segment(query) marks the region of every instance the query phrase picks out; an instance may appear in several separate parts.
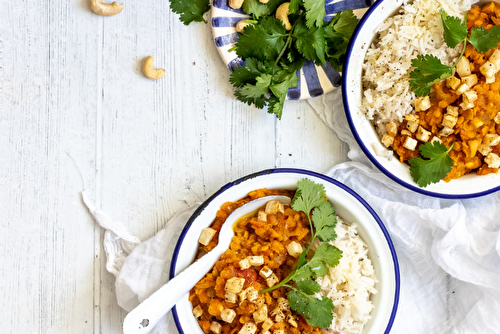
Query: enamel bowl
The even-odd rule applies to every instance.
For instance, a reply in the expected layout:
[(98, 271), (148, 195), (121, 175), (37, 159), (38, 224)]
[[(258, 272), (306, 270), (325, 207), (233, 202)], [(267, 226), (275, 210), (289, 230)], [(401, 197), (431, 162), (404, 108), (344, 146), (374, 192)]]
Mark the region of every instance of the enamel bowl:
[(371, 162), (390, 178), (405, 187), (421, 194), (448, 199), (456, 199), (478, 197), (492, 193), (500, 189), (500, 174), (492, 174), (480, 176), (472, 174), (447, 183), (443, 181), (421, 188), (412, 180), (408, 165), (401, 163), (395, 158), (389, 159), (379, 152), (388, 152), (387, 148), (381, 143), (372, 125), (365, 117), (360, 108), (362, 97), (362, 88), (361, 84), (362, 66), (368, 47), (374, 38), (378, 26), (387, 18), (395, 13), (402, 4), (402, 0), (380, 0), (371, 6), (360, 21), (354, 33), (349, 46), (342, 76), (342, 89), (345, 112), (352, 132), (357, 142)]
[[(213, 0), (211, 10), (211, 24), (214, 42), (223, 61), (227, 66), (231, 72), (237, 67), (244, 64), (243, 60), (237, 56), (235, 51), (229, 51), (239, 39), (240, 33), (236, 32), (235, 26), (239, 21), (251, 17), (239, 9), (234, 9), (228, 6), (229, 0)], [(292, 100), (301, 100), (322, 95), (331, 91), (340, 85), (341, 81), (341, 76), (328, 62), (326, 65), (318, 66), (308, 60), (298, 74), (299, 78), (298, 88), (290, 88), (287, 94), (287, 99)], [(326, 16), (324, 20), (331, 21), (337, 12), (348, 9), (353, 9), (358, 17), (362, 16), (366, 8), (372, 4), (375, 0), (327, 0), (325, 3)]]
[[(308, 178), (313, 181), (324, 185), (328, 197), (332, 203), (337, 213), (347, 221), (357, 223), (359, 234), (369, 247), (369, 256), (373, 264), (378, 282), (375, 286), (378, 292), (371, 297), (374, 307), (371, 314), (372, 318), (365, 327), (364, 334), (374, 334), (389, 333), (395, 317), (399, 299), (400, 280), (398, 263), (396, 253), (388, 233), (381, 220), (365, 201), (353, 191), (341, 183), (324, 175), (309, 171), (297, 169), (271, 169), (252, 174), (227, 184), (205, 201), (193, 214), (186, 224), (180, 236), (175, 249), (170, 270), (170, 279), (192, 263), (198, 246), (197, 241), (201, 230), (210, 225), (222, 204), (228, 201), (233, 201), (245, 197), (250, 191), (261, 188), (278, 189), (295, 189), (297, 182), (304, 178)], [(187, 294), (176, 304), (172, 311), (179, 334), (204, 334), (192, 313), (192, 307)]]

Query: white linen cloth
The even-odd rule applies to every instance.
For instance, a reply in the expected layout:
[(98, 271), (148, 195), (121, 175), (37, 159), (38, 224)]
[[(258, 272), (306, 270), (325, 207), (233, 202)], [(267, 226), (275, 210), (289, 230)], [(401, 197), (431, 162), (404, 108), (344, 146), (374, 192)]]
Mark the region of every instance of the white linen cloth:
[[(332, 167), (326, 174), (348, 186), (364, 198), (384, 222), (395, 246), (399, 260), (401, 279), (401, 289), (399, 307), (391, 333), (417, 334), (424, 333), (436, 334), (443, 333), (463, 334), (478, 333), (485, 334), (500, 333), (500, 193), (469, 200), (441, 200), (417, 194), (398, 185), (375, 168), (363, 154), (350, 132), (343, 109), (340, 90), (309, 101), (311, 105), (328, 126), (344, 141), (348, 143), (350, 161)], [(119, 228), (106, 216), (86, 199), (85, 203), (89, 206), (97, 221), (106, 229), (114, 231), (114, 238), (103, 240), (108, 257), (108, 270), (116, 275), (116, 291), (118, 304), (129, 312), (167, 281), (170, 262), (176, 241), (185, 223), (198, 204), (189, 207), (175, 215), (156, 236), (136, 246), (127, 258), (123, 257), (134, 244), (127, 232)], [(170, 313), (155, 328), (151, 333), (162, 334), (178, 334)], [(124, 244), (121, 239), (130, 242)]]

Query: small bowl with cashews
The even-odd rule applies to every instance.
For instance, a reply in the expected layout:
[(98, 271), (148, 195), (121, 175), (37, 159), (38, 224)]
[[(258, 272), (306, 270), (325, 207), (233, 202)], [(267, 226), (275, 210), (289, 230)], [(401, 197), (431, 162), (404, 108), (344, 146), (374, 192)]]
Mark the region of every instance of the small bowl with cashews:
[[(500, 21), (494, 12), (500, 9), (499, 1), (431, 1), (417, 0), (407, 3), (395, 0), (380, 0), (370, 7), (358, 24), (349, 45), (343, 73), (342, 91), (345, 111), (352, 133), (363, 152), (380, 171), (399, 184), (420, 194), (447, 199), (473, 198), (490, 194), (500, 190), (500, 50), (496, 46), (498, 41), (493, 40), (489, 48), (478, 44), (474, 36), (494, 28)], [(455, 46), (448, 43), (445, 36), (446, 23), (454, 18), (461, 31), (463, 35)]]
[[(224, 63), (232, 73), (235, 68), (243, 65), (244, 61), (238, 57), (235, 51), (231, 50), (243, 32), (245, 26), (251, 24), (247, 21), (252, 17), (243, 11), (243, 0), (213, 0), (211, 10), (211, 24), (214, 41), (218, 51)], [(306, 61), (304, 65), (298, 74), (299, 78), (298, 88), (289, 88), (286, 99), (291, 100), (301, 100), (319, 96), (332, 91), (341, 85), (341, 74), (334, 69), (328, 62), (324, 65), (320, 66), (316, 66), (313, 61)], [(361, 17), (366, 10), (375, 0), (328, 0), (324, 2), (326, 12), (325, 21), (331, 21), (337, 12), (349, 9), (353, 9), (356, 16)], [(287, 29), (291, 29), (290, 23), (286, 20), (287, 16), (289, 2), (284, 1), (278, 8), (274, 15), (278, 18), (283, 18), (283, 22)], [(259, 0), (261, 4), (266, 4), (270, 0)]]
[[(229, 333), (248, 334), (265, 333), (282, 334), (303, 333), (338, 333), (339, 327), (352, 333), (367, 334), (389, 333), (398, 308), (400, 277), (396, 252), (382, 221), (362, 198), (343, 184), (322, 174), (302, 169), (270, 169), (251, 174), (227, 184), (200, 205), (187, 222), (177, 242), (171, 263), (170, 278), (176, 276), (218, 244), (218, 233), (226, 218), (234, 211), (257, 198), (279, 195), (290, 197), (288, 201), (271, 200), (259, 209), (238, 219), (233, 224), (234, 236), (229, 247), (208, 273), (171, 309), (179, 333), (199, 334), (206, 333), (225, 334)], [(293, 276), (303, 252), (309, 254), (304, 261), (313, 261), (324, 252), (331, 254), (326, 257), (330, 269), (317, 275), (312, 283), (322, 291), (311, 296), (328, 305), (318, 311), (313, 307), (303, 313), (295, 307), (293, 293), (299, 286), (296, 279), (284, 284), (287, 277)], [(321, 223), (319, 212), (330, 212), (329, 219), (335, 219), (335, 237), (318, 239), (319, 231), (333, 221)], [(308, 221), (308, 214), (300, 212), (302, 199), (315, 197), (320, 202), (311, 213), (313, 228)], [(309, 312), (320, 312), (311, 320)]]

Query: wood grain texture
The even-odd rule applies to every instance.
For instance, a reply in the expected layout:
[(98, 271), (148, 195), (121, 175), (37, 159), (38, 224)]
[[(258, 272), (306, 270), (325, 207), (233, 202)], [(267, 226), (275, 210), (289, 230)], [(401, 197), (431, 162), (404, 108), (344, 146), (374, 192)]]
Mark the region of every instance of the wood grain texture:
[[(90, 12), (86, 1), (50, 1), (10, 2), (0, 0), (3, 9), (0, 13), (0, 290), (3, 333), (120, 333), (125, 312), (117, 305), (114, 290), (114, 277), (106, 271), (102, 244), (103, 232), (95, 223), (81, 201), (80, 193), (84, 187), (94, 202), (113, 218), (122, 221), (132, 233), (144, 241), (164, 227), (169, 218), (178, 210), (206, 198), (228, 182), (252, 172), (271, 167), (296, 167), (324, 171), (336, 163), (346, 160), (346, 148), (329, 128), (325, 126), (306, 102), (287, 102), (283, 119), (279, 122), (271, 115), (236, 101), (233, 96), (228, 73), (214, 46), (208, 25), (195, 24), (185, 28), (170, 10), (167, 2), (126, 2), (124, 11), (115, 17), (100, 17)], [(142, 59), (149, 55), (155, 56), (155, 66), (164, 68), (168, 75), (156, 81), (143, 77), (140, 67)]]

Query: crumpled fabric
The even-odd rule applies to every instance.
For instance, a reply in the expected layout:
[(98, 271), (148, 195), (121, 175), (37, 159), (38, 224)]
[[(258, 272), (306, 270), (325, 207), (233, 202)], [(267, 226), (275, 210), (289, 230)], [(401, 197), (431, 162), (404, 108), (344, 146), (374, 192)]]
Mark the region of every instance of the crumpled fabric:
[[(325, 174), (345, 184), (363, 197), (382, 219), (393, 241), (399, 260), (401, 280), (400, 302), (391, 333), (418, 334), (424, 333), (441, 334), (500, 333), (500, 192), (471, 200), (442, 200), (418, 194), (407, 189), (392, 181), (372, 165), (360, 149), (350, 131), (343, 109), (340, 90), (308, 101), (322, 120), (349, 146), (348, 161), (332, 167)], [(185, 223), (198, 205), (198, 203), (181, 211), (172, 218), (160, 232), (150, 239), (135, 246), (132, 252), (117, 266), (112, 267), (116, 273), (116, 291), (118, 304), (129, 312), (167, 281), (170, 264), (176, 241)], [(130, 235), (123, 229), (112, 228), (111, 220), (102, 219), (102, 212), (93, 207), (90, 211), (104, 228), (111, 228), (115, 235), (113, 247), (106, 247), (108, 261), (128, 253), (125, 242), (131, 242)], [(178, 334), (170, 312), (151, 332), (158, 334)], [(87, 199), (84, 204), (92, 206), (91, 202)]]

